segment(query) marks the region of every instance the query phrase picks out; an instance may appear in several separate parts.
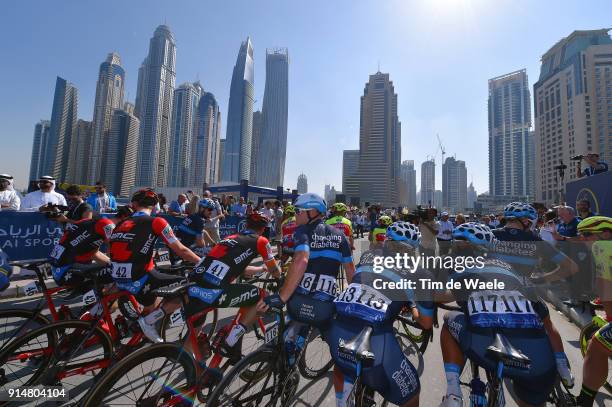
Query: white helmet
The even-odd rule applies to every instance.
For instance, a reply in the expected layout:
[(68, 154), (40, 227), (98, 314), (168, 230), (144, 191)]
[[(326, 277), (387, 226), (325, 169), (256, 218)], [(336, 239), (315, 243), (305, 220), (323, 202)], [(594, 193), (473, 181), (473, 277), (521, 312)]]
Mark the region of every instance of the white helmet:
[(386, 235), (389, 240), (404, 242), (406, 242), (415, 248), (419, 247), (421, 239), (421, 235), (420, 231), (418, 227), (408, 222), (398, 221), (388, 227), (387, 230)]

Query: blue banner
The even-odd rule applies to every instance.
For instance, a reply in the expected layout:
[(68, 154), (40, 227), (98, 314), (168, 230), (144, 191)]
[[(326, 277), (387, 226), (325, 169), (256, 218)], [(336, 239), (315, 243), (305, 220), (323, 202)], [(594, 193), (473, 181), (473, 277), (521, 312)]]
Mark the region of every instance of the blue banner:
[(589, 200), (591, 211), (603, 216), (612, 216), (612, 172), (606, 172), (596, 175), (582, 178), (572, 182), (567, 183), (566, 190), (566, 198), (567, 204), (575, 208), (577, 201), (584, 199)]
[(34, 212), (14, 212), (2, 211), (0, 214), (0, 248), (8, 254), (11, 260), (24, 260), (46, 258), (63, 233), (63, 228), (59, 223), (49, 220), (42, 213)]

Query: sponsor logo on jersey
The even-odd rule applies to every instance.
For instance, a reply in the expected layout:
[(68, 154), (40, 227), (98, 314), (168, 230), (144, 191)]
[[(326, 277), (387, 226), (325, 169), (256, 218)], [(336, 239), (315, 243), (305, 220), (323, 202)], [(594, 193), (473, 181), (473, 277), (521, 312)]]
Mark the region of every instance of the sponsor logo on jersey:
[(88, 231), (83, 231), (83, 232), (70, 242), (70, 245), (74, 247), (78, 246), (81, 243), (88, 238), (92, 236), (91, 235)]
[(244, 252), (234, 259), (235, 264), (238, 264), (245, 260), (250, 256), (253, 255), (253, 250), (250, 248)]
[(259, 289), (255, 287), (250, 290), (250, 291), (242, 293), (239, 297), (234, 297), (230, 302), (228, 306), (229, 307), (231, 307), (239, 303), (255, 298), (259, 296)]
[(120, 232), (116, 232), (111, 235), (111, 239), (114, 240), (132, 240), (135, 238), (135, 234), (133, 233)]
[(153, 234), (149, 234), (149, 235), (145, 243), (140, 251), (141, 254), (145, 254), (149, 252), (150, 249), (156, 238), (157, 237)]

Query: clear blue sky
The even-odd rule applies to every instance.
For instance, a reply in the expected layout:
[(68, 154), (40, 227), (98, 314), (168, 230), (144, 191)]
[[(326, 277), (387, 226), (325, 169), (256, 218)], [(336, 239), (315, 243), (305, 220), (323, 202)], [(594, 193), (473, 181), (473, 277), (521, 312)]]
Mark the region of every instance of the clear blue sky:
[[(31, 1), (3, 2), (0, 29), (3, 59), (0, 68), (0, 136), (2, 155), (0, 171), (14, 174), (18, 187), (27, 184), (34, 124), (41, 119), (50, 119), (55, 79), (58, 74), (74, 83), (79, 88), (79, 117), (91, 121), (98, 67), (111, 50), (119, 53), (126, 71), (126, 94), (131, 102), (135, 99), (138, 67), (147, 53), (149, 40), (156, 26), (165, 22), (173, 30), (177, 43), (177, 85), (199, 78), (206, 90), (215, 94), (226, 119), (230, 80), (240, 42), (250, 35), (255, 49), (255, 84), (258, 109), (262, 105), (265, 76), (265, 47), (288, 47), (290, 56), (289, 125), (285, 185), (294, 187), (300, 172), (307, 174), (310, 191), (322, 193), (324, 184), (329, 183), (341, 188), (342, 149), (358, 148), (359, 128), (359, 101), (369, 74), (375, 73), (379, 62), (381, 71), (390, 73), (399, 99), (399, 117), (402, 124), (402, 159), (414, 159), (417, 169), (417, 189), (420, 185), (420, 163), (438, 150), (435, 134), (439, 133), (448, 154), (466, 161), (468, 175), (479, 193), (488, 189), (487, 141), (487, 79), (526, 67), (531, 87), (538, 77), (540, 56), (556, 42), (576, 29), (597, 29), (611, 26), (612, 2), (463, 0), (440, 0), (248, 1), (124, 1)], [(438, 164), (436, 185), (441, 188), (441, 170)]]

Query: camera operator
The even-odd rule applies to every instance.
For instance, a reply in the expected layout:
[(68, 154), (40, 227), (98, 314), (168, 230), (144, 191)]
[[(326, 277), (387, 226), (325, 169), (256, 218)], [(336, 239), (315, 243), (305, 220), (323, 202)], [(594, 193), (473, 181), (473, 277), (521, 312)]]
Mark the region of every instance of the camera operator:
[(41, 176), (39, 180), (38, 179), (39, 190), (28, 193), (24, 198), (21, 204), (21, 211), (42, 211), (44, 212), (49, 210), (48, 204), (55, 205), (67, 206), (64, 196), (56, 192), (55, 191), (55, 179), (50, 176)]
[(68, 203), (68, 208), (65, 215), (61, 213), (53, 218), (56, 221), (60, 223), (75, 223), (83, 219), (90, 218), (94, 211), (93, 207), (82, 199), (82, 192), (79, 186), (75, 185), (71, 185), (66, 190), (66, 195)]
[[(576, 172), (577, 170), (577, 177), (580, 178), (586, 176), (590, 176), (609, 171), (608, 170), (608, 165), (604, 162), (599, 160), (599, 153), (588, 153), (588, 154), (580, 156), (573, 157), (572, 160), (577, 160)], [(581, 169), (580, 160), (586, 161), (589, 165), (583, 172)]]

